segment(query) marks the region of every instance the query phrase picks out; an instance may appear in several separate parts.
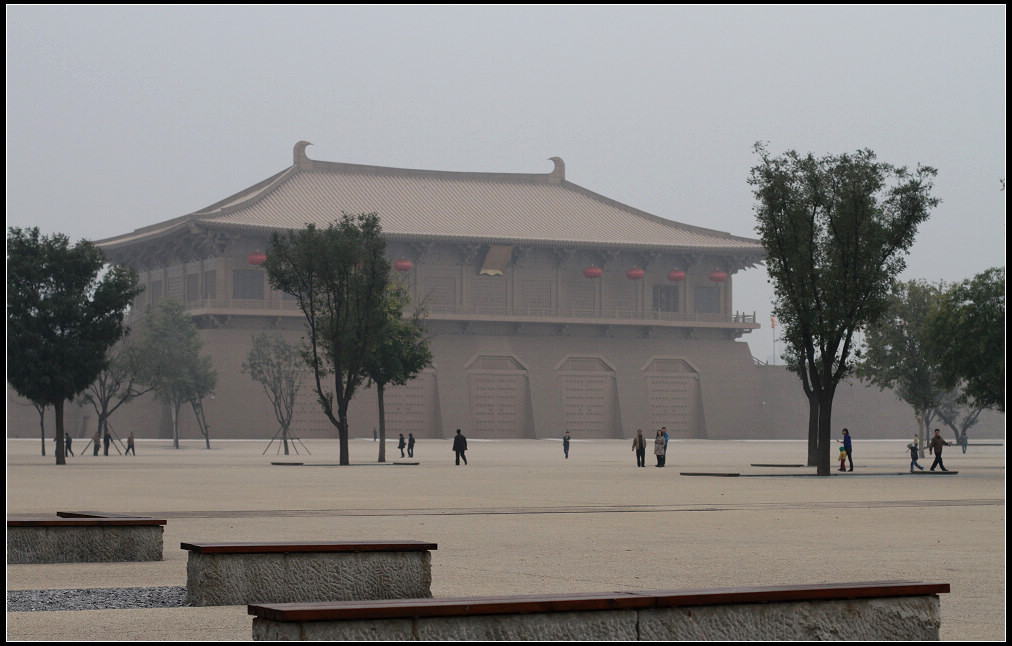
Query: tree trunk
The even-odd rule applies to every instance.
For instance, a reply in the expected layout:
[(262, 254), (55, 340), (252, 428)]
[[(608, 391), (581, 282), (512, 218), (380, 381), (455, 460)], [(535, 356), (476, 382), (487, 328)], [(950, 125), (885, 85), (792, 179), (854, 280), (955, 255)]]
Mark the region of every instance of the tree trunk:
[(173, 434), (173, 445), (175, 449), (179, 449), (179, 435), (178, 426), (179, 410), (180, 404), (170, 403), (169, 405), (172, 418)]
[(289, 455), (288, 432), (287, 426), (282, 430), (282, 438), (284, 449), (284, 455)]
[(808, 394), (809, 406), (808, 439), (808, 466), (817, 466), (819, 453), (819, 403), (818, 396), (814, 393)]
[(339, 465), (350, 465), (349, 448), (349, 432), (347, 412), (347, 404), (339, 404), (338, 415), (339, 446), (340, 450)]
[(379, 449), (378, 462), (382, 463), (386, 462), (385, 455), (385, 419), (384, 396), (384, 384), (377, 382), (377, 389), (379, 412)]
[(827, 476), (831, 475), (830, 446), (832, 435), (831, 421), (832, 417), (832, 405), (835, 388), (829, 387), (820, 394), (819, 401), (819, 453), (817, 463), (817, 476)]
[(919, 456), (922, 460), (925, 456), (925, 449), (927, 442), (929, 423), (925, 414), (924, 416), (923, 411), (917, 414), (918, 428), (918, 434), (917, 443), (919, 451)]
[(57, 465), (66, 465), (64, 428), (64, 403), (62, 399), (54, 403), (54, 411), (56, 423), (56, 442), (55, 453)]
[(45, 440), (45, 436), (44, 417), (45, 407), (40, 408), (42, 409), (38, 409), (40, 414), (40, 427), (41, 449), (41, 455), (46, 457)]

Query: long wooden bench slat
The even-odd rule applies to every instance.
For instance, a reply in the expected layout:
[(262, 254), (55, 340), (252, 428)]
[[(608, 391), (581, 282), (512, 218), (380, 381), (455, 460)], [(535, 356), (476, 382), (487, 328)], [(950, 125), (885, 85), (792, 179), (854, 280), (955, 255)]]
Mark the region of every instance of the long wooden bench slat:
[(245, 554), (268, 553), (341, 552), (387, 552), (430, 551), (438, 549), (436, 543), (420, 541), (366, 541), (352, 542), (282, 542), (278, 543), (258, 542), (189, 542), (181, 543), (181, 549), (206, 554)]
[(165, 519), (134, 517), (115, 518), (99, 517), (75, 517), (61, 518), (41, 517), (39, 518), (29, 518), (7, 519), (7, 527), (74, 527), (97, 526), (140, 526), (163, 525), (167, 524)]
[(263, 619), (291, 622), (512, 614), (712, 605), (911, 596), (949, 593), (949, 584), (902, 581), (872, 582), (686, 590), (542, 595), (529, 595), (362, 601), (267, 604), (250, 604), (247, 613)]
[(949, 584), (930, 583), (907, 581), (884, 581), (880, 582), (862, 582), (835, 584), (814, 584), (802, 586), (772, 586), (733, 588), (701, 589), (675, 592), (653, 591), (643, 592), (656, 598), (658, 607), (673, 607), (711, 605), (733, 603), (757, 603), (894, 597), (949, 593)]
[(96, 511), (57, 511), (57, 516), (64, 518), (150, 518), (152, 517), (133, 514), (126, 514), (110, 512)]
[(653, 607), (652, 598), (628, 593), (619, 592), (558, 595), (526, 595), (476, 598), (472, 597), (428, 599), (404, 599), (373, 601), (327, 602), (249, 605), (248, 613), (262, 618), (290, 622), (371, 619), (388, 619), (410, 617), (432, 617), (538, 613), (601, 610), (638, 609)]

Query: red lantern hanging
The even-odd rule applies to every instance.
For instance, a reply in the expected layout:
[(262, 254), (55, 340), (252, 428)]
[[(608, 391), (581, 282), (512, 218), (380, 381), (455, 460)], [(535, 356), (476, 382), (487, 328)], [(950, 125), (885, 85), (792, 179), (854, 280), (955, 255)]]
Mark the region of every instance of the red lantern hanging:
[(583, 269), (583, 274), (586, 278), (591, 279), (600, 278), (603, 272), (602, 272), (601, 268), (595, 266), (591, 266)]
[(256, 251), (248, 255), (248, 264), (255, 265), (259, 266), (264, 264), (266, 260), (266, 254), (260, 251)]
[(719, 270), (715, 270), (709, 273), (709, 279), (713, 282), (721, 283), (727, 280), (727, 273)]
[(681, 282), (685, 281), (686, 277), (686, 273), (681, 270), (671, 270), (667, 275), (667, 279), (672, 282)]
[(393, 263), (393, 267), (397, 272), (405, 273), (413, 269), (413, 263), (408, 259), (404, 258), (400, 258)]
[(634, 267), (627, 270), (626, 275), (627, 279), (632, 280), (639, 280), (644, 278), (645, 274), (644, 269)]

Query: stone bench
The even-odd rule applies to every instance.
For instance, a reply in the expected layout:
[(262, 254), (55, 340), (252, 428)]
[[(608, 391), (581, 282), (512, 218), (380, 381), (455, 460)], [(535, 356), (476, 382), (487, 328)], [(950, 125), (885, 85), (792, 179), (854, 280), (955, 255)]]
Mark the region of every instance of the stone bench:
[(431, 597), (431, 551), (437, 549), (437, 544), (418, 541), (373, 541), (367, 542), (245, 543), (182, 543), (181, 548), (189, 551), (187, 566), (187, 602), (195, 606), (238, 605), (253, 603), (271, 603)]
[(939, 593), (949, 593), (949, 584), (892, 581), (880, 582), (688, 590), (396, 600), (345, 602), (265, 604), (249, 605), (248, 612), (253, 618), (252, 637), (256, 640), (394, 640), (398, 641), (487, 640), (682, 640), (689, 641), (712, 640), (938, 640), (940, 624)]
[(162, 561), (164, 519), (129, 517), (80, 517), (50, 518), (7, 519), (7, 560), (8, 564), (140, 561)]

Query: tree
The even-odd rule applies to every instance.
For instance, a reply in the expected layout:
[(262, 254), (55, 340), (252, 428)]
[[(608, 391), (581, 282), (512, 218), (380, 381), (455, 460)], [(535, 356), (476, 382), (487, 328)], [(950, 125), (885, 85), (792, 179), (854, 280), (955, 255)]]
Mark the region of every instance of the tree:
[(935, 169), (919, 166), (914, 172), (878, 162), (872, 150), (819, 158), (790, 151), (779, 157), (770, 156), (763, 144), (755, 144), (760, 163), (751, 169), (749, 180), (756, 198), (757, 231), (766, 249), (767, 272), (774, 287), (773, 315), (781, 322), (787, 365), (802, 378), (810, 405), (809, 464), (815, 463), (819, 475), (829, 476), (832, 405), (836, 387), (852, 367), (855, 331), (876, 321), (884, 311), (891, 281), (905, 266), (904, 255), (912, 244), (918, 225), (926, 219), (938, 200), (930, 195)]
[(880, 319), (867, 326), (864, 331), (864, 355), (856, 367), (857, 376), (876, 385), (881, 389), (892, 388), (897, 396), (912, 407), (918, 424), (919, 445), (924, 446), (930, 436), (931, 424), (945, 398), (946, 388), (941, 384), (939, 364), (928, 352), (928, 324), (941, 299), (941, 287), (917, 280), (894, 283), (888, 298), (886, 311)]
[(939, 361), (943, 383), (950, 388), (961, 388), (959, 401), (972, 407), (995, 408), (1004, 413), (1005, 390), (1005, 268), (991, 268), (969, 280), (953, 286), (943, 294), (942, 300), (929, 325), (932, 351)]
[(253, 380), (261, 384), (273, 407), (282, 439), (285, 455), (289, 455), (288, 432), (293, 418), (295, 400), (302, 383), (305, 366), (299, 345), (288, 343), (282, 336), (264, 333), (253, 338), (247, 360), (242, 366), (243, 373), (249, 374)]
[(340, 446), (340, 464), (349, 465), (348, 447), (349, 427), (347, 412), (349, 403), (364, 379), (364, 367), (375, 347), (385, 320), (385, 294), (389, 278), (390, 264), (384, 256), (385, 242), (380, 236), (379, 216), (375, 213), (354, 216), (346, 214), (321, 230), (310, 223), (305, 229), (272, 235), (265, 267), (273, 288), (294, 297), (305, 316), (308, 338), (305, 357), (313, 373), (315, 391), (324, 413), (338, 431)]
[(42, 236), (37, 228), (26, 230), (11, 227), (8, 231), (7, 244), (7, 379), (16, 392), (38, 406), (54, 407), (56, 428), (56, 464), (65, 464), (64, 402), (72, 400), (89, 386), (107, 364), (107, 352), (125, 333), (124, 316), (131, 303), (142, 289), (134, 272), (122, 266), (107, 267), (103, 252), (91, 242), (83, 240), (72, 246), (65, 235)]
[(207, 447), (210, 448), (206, 422), (203, 417), (202, 399), (212, 393), (216, 383), (216, 374), (211, 365), (210, 356), (199, 356), (203, 343), (191, 318), (186, 314), (184, 304), (175, 300), (165, 300), (147, 311), (139, 335), (139, 381), (154, 390), (156, 397), (169, 405), (173, 428), (173, 447), (179, 449), (179, 410), (184, 403), (191, 403)]
[(956, 390), (948, 390), (944, 395), (936, 411), (939, 419), (954, 432), (956, 442), (961, 444), (962, 436), (977, 423), (980, 413), (986, 408), (982, 407), (967, 407), (959, 402), (960, 393)]
[(391, 285), (387, 292), (386, 305), (386, 317), (380, 339), (373, 353), (368, 357), (365, 367), (366, 374), (371, 382), (376, 384), (379, 413), (379, 462), (385, 462), (385, 416), (384, 393), (386, 385), (403, 385), (414, 378), (432, 362), (432, 355), (422, 327), (424, 308), (417, 307), (409, 319), (404, 319), (404, 309), (408, 303), (408, 296), (399, 285)]
[(204, 413), (203, 402), (206, 397), (213, 396), (218, 374), (213, 369), (210, 356), (199, 356), (192, 366), (192, 387), (188, 399), (195, 416), (198, 428), (205, 440), (205, 448), (210, 450), (209, 433), (209, 427)]
[(80, 397), (80, 401), (91, 405), (97, 414), (97, 430), (100, 437), (104, 436), (109, 417), (122, 406), (150, 391), (151, 387), (146, 387), (138, 383), (140, 357), (137, 347), (121, 342), (111, 349), (106, 366)]

